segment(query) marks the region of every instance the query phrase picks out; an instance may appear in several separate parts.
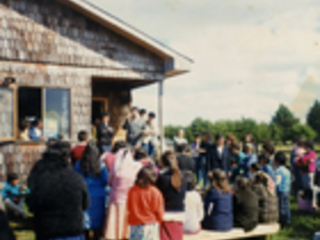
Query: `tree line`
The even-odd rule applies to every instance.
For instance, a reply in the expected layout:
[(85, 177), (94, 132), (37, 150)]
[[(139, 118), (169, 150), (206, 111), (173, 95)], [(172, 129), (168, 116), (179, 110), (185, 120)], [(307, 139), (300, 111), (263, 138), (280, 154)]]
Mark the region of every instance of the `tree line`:
[(209, 131), (213, 136), (218, 133), (221, 133), (225, 135), (232, 134), (237, 140), (242, 140), (246, 133), (251, 133), (257, 141), (261, 143), (264, 140), (268, 139), (277, 142), (284, 142), (293, 141), (301, 137), (306, 139), (320, 141), (320, 101), (316, 100), (312, 107), (310, 108), (306, 117), (306, 124), (301, 123), (299, 119), (295, 117), (288, 107), (282, 104), (279, 107), (269, 123), (263, 122), (258, 122), (251, 118), (243, 118), (240, 120), (221, 120), (214, 122), (200, 118), (193, 120), (191, 124), (187, 126), (171, 125), (167, 125), (165, 128), (165, 134), (166, 138), (171, 139), (176, 135), (179, 129), (185, 129), (185, 136), (189, 142), (193, 141), (194, 135), (203, 133)]

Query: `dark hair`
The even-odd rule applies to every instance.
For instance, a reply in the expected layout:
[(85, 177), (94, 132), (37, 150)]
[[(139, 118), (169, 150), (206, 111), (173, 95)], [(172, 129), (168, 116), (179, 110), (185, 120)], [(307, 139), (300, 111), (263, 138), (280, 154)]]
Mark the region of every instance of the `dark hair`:
[(142, 188), (146, 188), (150, 185), (154, 185), (157, 179), (157, 174), (152, 165), (148, 165), (143, 167), (142, 168), (139, 172), (138, 171), (136, 182), (135, 180), (135, 184), (141, 187)]
[(286, 159), (287, 161), (286, 156), (284, 153), (285, 152), (280, 151), (275, 154), (275, 159), (273, 160), (277, 162), (281, 165), (286, 165)]
[[(162, 156), (162, 164), (165, 166), (170, 168), (171, 174), (171, 183), (174, 188), (178, 191), (179, 191), (183, 181), (183, 176), (178, 166), (177, 159), (176, 161), (175, 154), (171, 151), (166, 151)], [(170, 157), (173, 156), (173, 158)]]
[(23, 131), (28, 128), (30, 124), (29, 123), (28, 121), (24, 120), (23, 119), (20, 123), (19, 127), (20, 131)]
[(146, 114), (148, 112), (144, 109), (140, 109), (139, 114), (142, 115)]
[[(251, 143), (255, 143), (255, 140), (253, 135), (249, 133), (246, 133), (244, 137), (244, 141), (247, 137), (251, 138), (250, 144)], [(244, 142), (246, 142), (245, 140)]]
[(267, 140), (263, 143), (263, 148), (264, 150), (272, 155), (274, 154), (275, 150), (275, 148), (271, 141)]
[(105, 117), (109, 117), (110, 115), (111, 114), (107, 111), (106, 111), (104, 112), (103, 112), (101, 116), (102, 118)]
[(212, 186), (219, 192), (226, 193), (230, 192), (230, 188), (225, 171), (219, 169), (215, 169), (212, 173)]
[(140, 148), (136, 149), (135, 148), (134, 159), (139, 161), (140, 160), (147, 158), (148, 155), (144, 147), (138, 147)]
[(32, 121), (32, 125), (33, 127), (37, 127), (38, 126), (41, 121), (42, 123), (42, 120), (38, 119), (36, 119)]
[(224, 137), (223, 134), (219, 133), (215, 135), (215, 141), (217, 141)]
[(241, 176), (239, 176), (236, 180), (236, 185), (239, 191), (240, 190), (244, 190), (250, 188), (250, 182), (248, 178)]
[(208, 131), (206, 131), (201, 135), (206, 136), (209, 138), (210, 141), (212, 138), (212, 134)]
[(130, 111), (134, 111), (139, 109), (138, 108), (134, 106), (132, 107), (131, 107)]
[(126, 147), (126, 143), (123, 141), (117, 141), (114, 145), (111, 152), (114, 153), (116, 153), (121, 149)]
[(84, 151), (82, 159), (80, 161), (80, 168), (83, 172), (86, 177), (89, 177), (91, 173), (95, 178), (96, 178), (100, 176), (101, 171), (100, 154), (98, 149), (96, 145), (93, 141), (90, 141)]
[(304, 142), (304, 147), (308, 148), (312, 150), (314, 150), (314, 146), (312, 141), (308, 141)]
[(48, 146), (46, 151), (43, 155), (43, 161), (46, 163), (44, 168), (43, 171), (54, 171), (58, 170), (63, 169), (69, 166), (69, 161), (71, 149), (71, 146), (69, 142), (61, 141), (57, 140), (54, 142), (52, 142), (52, 144)]
[(232, 143), (230, 147), (230, 149), (233, 149), (240, 150), (240, 147), (238, 143)]
[(260, 163), (260, 160), (264, 161), (264, 164), (269, 164), (270, 160), (265, 154), (260, 154), (258, 158)]
[(156, 114), (153, 112), (151, 112), (147, 115), (152, 118), (156, 118)]
[(200, 134), (194, 134), (194, 138), (197, 138), (201, 137)]
[(19, 179), (19, 177), (17, 173), (9, 173), (7, 176), (7, 182), (10, 183), (15, 180)]
[(177, 146), (177, 152), (180, 153), (186, 153), (190, 152), (190, 146), (187, 144), (181, 144)]
[(250, 165), (251, 166), (249, 167), (255, 171), (260, 171), (261, 169), (261, 167), (259, 163), (253, 163)]
[(88, 139), (88, 133), (85, 131), (83, 130), (79, 132), (78, 135), (78, 139), (81, 143), (82, 142)]
[(195, 181), (195, 177), (193, 173), (194, 172), (189, 171), (185, 171), (186, 180), (187, 184), (187, 190), (190, 191), (194, 190), (196, 185)]
[(263, 172), (258, 172), (258, 173), (254, 175), (254, 183), (260, 183), (264, 185), (266, 187), (268, 187), (268, 180), (266, 176), (265, 176)]

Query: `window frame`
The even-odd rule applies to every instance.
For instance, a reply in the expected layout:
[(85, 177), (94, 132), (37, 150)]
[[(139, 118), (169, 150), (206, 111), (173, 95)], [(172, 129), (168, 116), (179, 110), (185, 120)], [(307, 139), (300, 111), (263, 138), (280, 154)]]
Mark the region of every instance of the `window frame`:
[[(11, 89), (13, 89), (13, 137), (7, 138), (1, 137), (0, 135), (0, 143), (9, 142), (20, 141), (19, 138), (19, 128), (18, 124), (19, 112), (18, 102), (19, 94), (18, 95), (19, 88), (37, 88), (41, 90), (41, 116), (42, 120), (44, 120), (45, 110), (46, 109), (45, 102), (45, 90), (48, 89), (57, 89), (68, 90), (69, 92), (69, 122), (70, 120), (69, 129), (69, 136), (64, 140), (68, 140), (72, 139), (72, 133), (73, 127), (72, 123), (73, 118), (72, 113), (73, 109), (72, 108), (72, 100), (73, 92), (72, 88), (68, 87), (54, 86), (42, 86), (23, 84), (19, 85), (15, 84), (13, 84), (6, 86), (0, 85), (0, 88)], [(20, 142), (32, 143), (39, 142), (37, 141), (29, 140), (31, 141), (22, 141)], [(39, 141), (42, 142), (44, 141)]]
[(13, 136), (11, 137), (4, 137), (0, 136), (0, 142), (8, 142), (15, 141), (17, 138), (17, 133), (18, 135), (17, 128), (17, 123), (18, 125), (17, 116), (18, 111), (17, 100), (17, 89), (16, 85), (12, 84), (10, 85), (0, 85), (0, 89), (11, 89), (13, 94), (12, 97), (13, 97), (12, 101), (13, 100)]

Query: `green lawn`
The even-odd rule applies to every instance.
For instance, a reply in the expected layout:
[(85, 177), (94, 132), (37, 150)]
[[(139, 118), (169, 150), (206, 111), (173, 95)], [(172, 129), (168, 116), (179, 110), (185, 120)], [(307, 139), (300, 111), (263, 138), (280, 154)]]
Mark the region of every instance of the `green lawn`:
[[(297, 211), (296, 204), (292, 204), (292, 224), (288, 227), (286, 229), (282, 230), (277, 234), (272, 236), (270, 240), (312, 240), (314, 232), (320, 230), (320, 213), (310, 214), (305, 214)], [(34, 233), (30, 230), (23, 230), (26, 229), (32, 229), (31, 223), (26, 223), (20, 224), (12, 223), (11, 225), (15, 230), (17, 236), (17, 240), (34, 240)]]

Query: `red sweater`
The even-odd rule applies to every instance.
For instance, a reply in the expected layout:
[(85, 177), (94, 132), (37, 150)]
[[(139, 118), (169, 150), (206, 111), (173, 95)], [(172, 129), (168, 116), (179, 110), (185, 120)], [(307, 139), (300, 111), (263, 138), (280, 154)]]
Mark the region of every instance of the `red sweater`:
[(82, 158), (84, 151), (86, 147), (86, 145), (78, 145), (73, 148), (72, 147), (71, 154), (71, 158), (72, 166), (75, 166), (76, 162)]
[(148, 186), (150, 187), (144, 189), (139, 186), (135, 185), (129, 191), (127, 203), (128, 215), (128, 223), (133, 226), (138, 225), (143, 225), (157, 223), (161, 223), (164, 213), (164, 202), (163, 197), (161, 193), (157, 188), (153, 186)]

